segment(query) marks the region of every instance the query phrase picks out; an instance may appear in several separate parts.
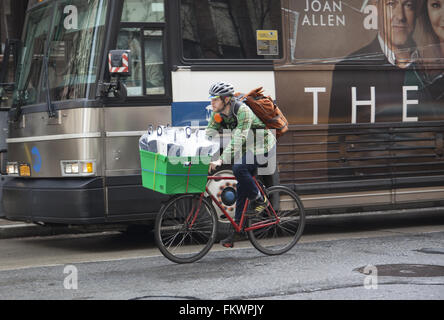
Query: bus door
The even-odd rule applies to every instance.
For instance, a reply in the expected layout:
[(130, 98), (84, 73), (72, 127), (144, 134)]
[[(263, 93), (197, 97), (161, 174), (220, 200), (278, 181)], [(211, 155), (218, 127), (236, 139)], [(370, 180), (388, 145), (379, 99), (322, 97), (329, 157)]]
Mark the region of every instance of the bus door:
[(155, 0), (125, 0), (122, 10), (120, 29), (118, 34), (117, 49), (127, 50), (131, 50), (132, 68), (132, 74), (128, 79), (126, 85), (127, 85), (129, 101), (141, 100), (150, 101), (167, 101), (170, 96), (168, 71), (167, 71), (165, 29), (166, 31), (165, 10), (165, 5), (163, 1)]
[(161, 0), (126, 0), (121, 2), (116, 1), (114, 9), (120, 16), (120, 22), (118, 26), (110, 26), (110, 30), (116, 33), (114, 39), (117, 43), (110, 48), (121, 50), (131, 50), (130, 57), (131, 74), (123, 78), (127, 90), (127, 95), (124, 99), (114, 98), (108, 99), (105, 111), (105, 120), (106, 142), (105, 150), (106, 164), (105, 173), (106, 179), (107, 213), (110, 220), (121, 217), (130, 218), (128, 214), (139, 219), (144, 218), (148, 214), (157, 213), (160, 207), (159, 196), (149, 190), (142, 188), (140, 160), (138, 149), (139, 138), (145, 133), (150, 125), (154, 126), (171, 124), (171, 88), (167, 57), (165, 1)]

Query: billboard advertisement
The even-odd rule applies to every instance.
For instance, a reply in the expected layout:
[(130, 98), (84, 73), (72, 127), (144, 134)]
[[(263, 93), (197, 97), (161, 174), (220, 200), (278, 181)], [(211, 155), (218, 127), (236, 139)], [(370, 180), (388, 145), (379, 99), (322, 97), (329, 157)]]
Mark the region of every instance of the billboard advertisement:
[(341, 1), (319, 0), (289, 0), (284, 11), (289, 27), (289, 56), (286, 63), (277, 67), (277, 94), (284, 109), (292, 124), (368, 124), (386, 122), (412, 122), (444, 120), (444, 0), (347, 0)]

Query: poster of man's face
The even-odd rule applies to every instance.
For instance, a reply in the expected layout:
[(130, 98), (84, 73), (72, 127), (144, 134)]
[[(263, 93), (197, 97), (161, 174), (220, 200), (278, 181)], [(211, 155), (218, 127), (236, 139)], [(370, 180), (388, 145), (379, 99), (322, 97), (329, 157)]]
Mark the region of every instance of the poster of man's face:
[(414, 0), (380, 0), (378, 1), (372, 1), (377, 5), (379, 34), (383, 37), (389, 46), (395, 48), (401, 48), (407, 45), (415, 29), (417, 12), (418, 2)]

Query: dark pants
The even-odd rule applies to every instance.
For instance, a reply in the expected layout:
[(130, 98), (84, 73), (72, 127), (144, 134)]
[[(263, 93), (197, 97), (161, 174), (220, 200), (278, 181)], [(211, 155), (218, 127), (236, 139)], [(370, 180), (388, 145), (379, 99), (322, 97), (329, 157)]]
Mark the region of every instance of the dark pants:
[[(253, 179), (253, 176), (259, 166), (256, 156), (249, 155), (251, 156), (244, 155), (239, 163), (233, 164), (233, 172), (237, 180), (237, 191), (236, 206), (235, 219), (236, 223), (240, 222), (242, 214), (245, 204), (247, 197), (250, 201), (256, 199), (258, 195), (259, 191)], [(254, 163), (251, 163), (251, 159), (255, 158), (254, 159)], [(250, 164), (247, 164), (247, 159), (248, 159)]]

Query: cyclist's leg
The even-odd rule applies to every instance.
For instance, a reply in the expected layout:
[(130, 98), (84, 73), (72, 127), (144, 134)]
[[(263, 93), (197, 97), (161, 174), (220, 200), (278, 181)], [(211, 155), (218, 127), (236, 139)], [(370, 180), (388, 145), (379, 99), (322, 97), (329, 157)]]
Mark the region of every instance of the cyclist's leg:
[[(260, 192), (253, 177), (256, 173), (259, 166), (256, 160), (256, 156), (251, 158), (255, 161), (251, 164), (247, 164), (243, 163), (234, 165), (233, 171), (237, 179), (240, 183), (241, 188), (238, 188), (239, 199), (243, 196), (247, 197), (251, 203), (250, 209), (247, 213), (247, 216), (252, 216), (257, 215), (261, 213), (268, 207), (269, 203), (267, 197)], [(237, 209), (238, 212), (242, 210), (244, 202), (239, 202)]]
[[(248, 164), (247, 161), (248, 157), (245, 155), (242, 159), (233, 165), (233, 172), (238, 182), (237, 185), (236, 200), (235, 223), (239, 225), (241, 221), (242, 215), (245, 205), (247, 199), (253, 200), (258, 197), (259, 191), (252, 177), (257, 167), (254, 160), (252, 164)], [(241, 235), (237, 233), (234, 227), (232, 226), (228, 236), (220, 242), (223, 246), (231, 248), (234, 246), (234, 242), (240, 239)]]
[(245, 191), (241, 183), (238, 181), (236, 189), (237, 189), (236, 194), (236, 199), (235, 220), (236, 223), (239, 224), (241, 220), (242, 212), (244, 208), (246, 199), (247, 199), (247, 194), (246, 196)]
[[(237, 185), (236, 200), (235, 223), (239, 225), (241, 221), (243, 210), (247, 199), (255, 199), (259, 191), (256, 186), (252, 176), (256, 168), (256, 164), (247, 164), (246, 161), (247, 157), (245, 155), (242, 159), (241, 163), (237, 163), (233, 165), (233, 172), (238, 182)], [(220, 243), (225, 247), (229, 247), (230, 248), (234, 246), (234, 242), (240, 239), (242, 237), (235, 230), (232, 226), (230, 232), (227, 238), (223, 239)]]
[[(238, 182), (237, 186), (236, 197), (236, 207), (235, 216), (234, 220), (237, 225), (239, 225), (241, 220), (243, 208), (244, 208), (245, 202), (247, 198), (244, 192), (243, 191), (242, 184)], [(221, 240), (220, 244), (224, 246), (224, 247), (231, 248), (234, 246), (234, 242), (240, 238), (235, 229), (231, 224), (230, 229), (228, 235), (226, 238)]]
[[(233, 166), (233, 172), (238, 182), (238, 186), (237, 190), (238, 194), (238, 199), (247, 198), (251, 201), (256, 199), (260, 193), (254, 181), (253, 176), (258, 167), (255, 157), (244, 155), (242, 158), (240, 163), (235, 163)], [(248, 163), (251, 158), (253, 163)], [(243, 207), (240, 210), (242, 211)]]

